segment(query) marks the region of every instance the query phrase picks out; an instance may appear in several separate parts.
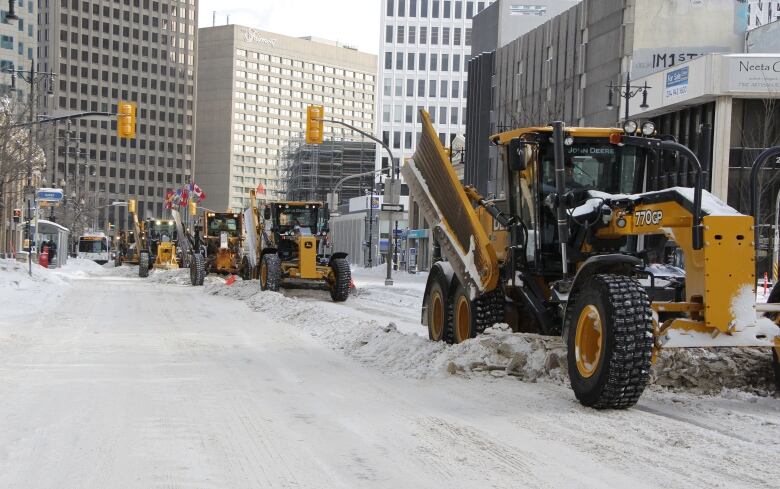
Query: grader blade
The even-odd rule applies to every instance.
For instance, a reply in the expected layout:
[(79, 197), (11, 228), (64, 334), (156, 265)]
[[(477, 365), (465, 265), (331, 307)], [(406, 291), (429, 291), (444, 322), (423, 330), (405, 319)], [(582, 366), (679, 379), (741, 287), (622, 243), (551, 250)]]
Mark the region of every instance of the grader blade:
[(496, 253), (479, 221), (476, 213), (453, 169), (426, 111), (421, 110), (422, 122), (422, 134), (412, 160), (408, 160), (402, 169), (403, 176), (410, 188), (411, 193), (427, 221), (432, 225), (434, 236), (440, 244), (442, 254), (451, 264), (455, 273), (463, 284), (467, 284), (472, 297), (495, 289), (498, 282), (499, 269)]

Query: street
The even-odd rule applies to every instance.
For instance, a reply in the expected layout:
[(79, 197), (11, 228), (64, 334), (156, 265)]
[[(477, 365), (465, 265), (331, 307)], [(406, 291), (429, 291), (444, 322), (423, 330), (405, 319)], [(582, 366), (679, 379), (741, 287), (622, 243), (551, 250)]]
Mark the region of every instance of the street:
[[(579, 406), (567, 385), (545, 378), (534, 382), (476, 372), (450, 375), (438, 365), (424, 363), (430, 347), (423, 328), (408, 332), (419, 312), (421, 278), (398, 280), (394, 290), (382, 296), (395, 307), (382, 306), (370, 277), (356, 278), (359, 294), (340, 305), (316, 291), (260, 292), (256, 282), (237, 282), (231, 290), (222, 279), (209, 277), (205, 287), (186, 286), (186, 271), (153, 273), (147, 281), (133, 276), (134, 269), (68, 265), (37, 309), (15, 310), (12, 302), (31, 293), (0, 281), (3, 313), (0, 327), (0, 487), (17, 488), (213, 488), (458, 487), (775, 487), (780, 474), (780, 400), (733, 390), (713, 397), (651, 388), (635, 408), (624, 411), (597, 411)], [(357, 345), (349, 345), (345, 331), (358, 328), (372, 331)], [(408, 348), (402, 352), (371, 339), (383, 335)], [(435, 346), (450, 355), (457, 347)], [(382, 331), (391, 320), (398, 331)]]

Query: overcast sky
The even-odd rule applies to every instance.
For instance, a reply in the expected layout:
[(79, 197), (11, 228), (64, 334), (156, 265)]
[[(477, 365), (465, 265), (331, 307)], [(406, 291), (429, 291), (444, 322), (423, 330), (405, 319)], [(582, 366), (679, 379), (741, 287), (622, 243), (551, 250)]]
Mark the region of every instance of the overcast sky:
[(213, 11), (217, 12), (217, 25), (224, 25), (229, 14), (231, 23), (244, 25), (294, 37), (311, 36), (329, 39), (356, 46), (362, 51), (377, 54), (379, 42), (380, 0), (200, 0), (199, 27), (211, 26)]

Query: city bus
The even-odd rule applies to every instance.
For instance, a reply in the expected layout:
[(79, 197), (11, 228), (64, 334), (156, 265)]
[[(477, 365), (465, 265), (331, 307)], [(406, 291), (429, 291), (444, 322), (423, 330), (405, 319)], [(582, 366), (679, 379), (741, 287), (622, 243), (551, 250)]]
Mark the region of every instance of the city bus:
[(77, 258), (92, 260), (101, 265), (106, 263), (111, 260), (110, 239), (102, 232), (97, 232), (93, 233), (88, 233), (79, 237)]

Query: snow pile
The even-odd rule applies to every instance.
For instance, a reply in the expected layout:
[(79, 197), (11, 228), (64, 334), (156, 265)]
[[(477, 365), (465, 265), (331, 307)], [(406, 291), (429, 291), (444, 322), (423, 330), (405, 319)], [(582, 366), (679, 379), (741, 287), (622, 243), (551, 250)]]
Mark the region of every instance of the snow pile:
[(331, 308), (323, 306), (322, 301), (306, 301), (288, 297), (280, 293), (260, 292), (257, 282), (237, 282), (230, 287), (215, 283), (207, 284), (205, 290), (212, 295), (227, 296), (246, 301), (253, 310), (265, 313), (324, 341), (331, 347), (390, 374), (397, 374), (417, 378), (453, 374), (467, 375), (473, 372), (489, 372), (494, 376), (512, 375), (534, 381), (542, 376), (556, 381), (565, 379), (565, 350), (560, 339), (513, 333), (505, 326), (498, 325), (488, 329), (479, 337), (457, 345), (429, 341), (426, 337), (400, 332), (394, 323), (356, 317), (346, 304)]
[(34, 263), (32, 267), (32, 277), (28, 272), (28, 264), (8, 259), (1, 259), (0, 264), (0, 309), (3, 313), (3, 319), (10, 319), (34, 313), (63, 296), (64, 290), (67, 286), (67, 282), (52, 270), (44, 268)]
[(764, 348), (685, 348), (663, 350), (651, 371), (651, 382), (657, 386), (706, 394), (716, 394), (726, 389), (741, 390), (764, 396), (769, 395), (774, 391), (774, 375), (772, 369), (772, 357), (771, 350)]
[[(143, 280), (154, 283), (176, 285), (190, 285), (190, 273), (188, 268), (181, 268), (177, 269), (172, 269), (168, 270), (162, 269), (155, 269), (149, 270), (149, 276)], [(132, 268), (137, 273), (138, 272), (137, 268)]]
[(20, 262), (10, 259), (0, 259), (0, 289), (25, 290), (39, 290), (47, 284), (58, 285), (64, 285), (66, 282), (61, 278), (51, 269), (44, 268), (35, 263), (32, 264), (32, 276), (29, 275), (29, 266), (27, 262)]

